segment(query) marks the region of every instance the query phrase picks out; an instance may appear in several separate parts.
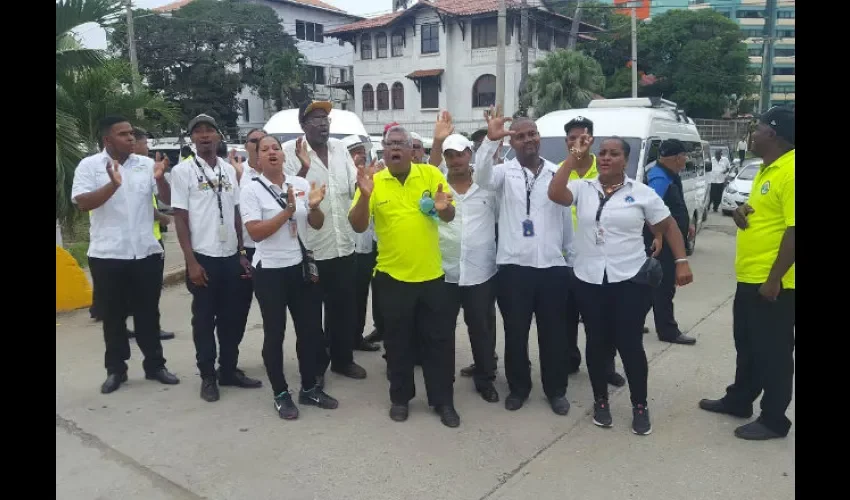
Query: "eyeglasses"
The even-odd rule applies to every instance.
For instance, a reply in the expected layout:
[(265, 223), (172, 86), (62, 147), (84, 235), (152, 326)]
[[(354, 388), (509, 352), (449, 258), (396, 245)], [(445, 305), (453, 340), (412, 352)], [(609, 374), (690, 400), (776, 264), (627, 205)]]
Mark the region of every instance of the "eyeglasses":
[(410, 142), (401, 140), (391, 141), (387, 141), (383, 141), (384, 147), (388, 149), (391, 148), (400, 148), (411, 147)]
[(309, 123), (315, 125), (326, 123), (330, 124), (332, 119), (328, 116), (313, 116), (305, 119), (305, 123)]
[(259, 143), (260, 139), (261, 138), (252, 138), (247, 140), (247, 143), (251, 143), (254, 144)]

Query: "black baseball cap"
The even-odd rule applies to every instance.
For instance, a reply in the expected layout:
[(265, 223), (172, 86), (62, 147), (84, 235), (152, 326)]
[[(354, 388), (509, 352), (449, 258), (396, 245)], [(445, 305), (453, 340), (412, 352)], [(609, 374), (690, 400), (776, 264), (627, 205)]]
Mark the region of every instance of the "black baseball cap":
[(760, 116), (759, 121), (773, 129), (778, 137), (780, 137), (792, 145), (795, 145), (795, 112), (787, 107), (776, 106), (767, 111)]
[(299, 112), (298, 116), (299, 122), (303, 124), (308, 114), (314, 110), (319, 109), (323, 109), (329, 114), (333, 107), (333, 105), (330, 101), (310, 101), (302, 104), (299, 108)]
[(188, 127), (188, 133), (191, 135), (195, 127), (201, 124), (205, 124), (209, 125), (214, 128), (220, 133), (221, 133), (216, 121), (214, 118), (206, 114), (199, 114), (189, 122)]
[(678, 155), (687, 152), (687, 148), (685, 146), (683, 142), (677, 139), (667, 139), (662, 142), (659, 148), (659, 157), (669, 157)]
[(593, 137), (593, 122), (589, 119), (585, 117), (581, 116), (577, 116), (568, 122), (564, 125), (564, 130), (566, 134), (569, 134), (569, 131), (575, 128), (586, 128), (589, 135)]

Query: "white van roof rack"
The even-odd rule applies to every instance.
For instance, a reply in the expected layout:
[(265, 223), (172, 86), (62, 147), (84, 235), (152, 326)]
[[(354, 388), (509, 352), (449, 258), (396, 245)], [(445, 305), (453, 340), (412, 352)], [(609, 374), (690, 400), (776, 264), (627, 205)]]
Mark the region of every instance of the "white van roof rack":
[(680, 109), (675, 102), (658, 97), (644, 97), (642, 98), (627, 98), (605, 99), (593, 99), (588, 105), (588, 109), (613, 108), (646, 108), (663, 109), (672, 111), (679, 123), (683, 118), (685, 123), (693, 123), (687, 116), (684, 110)]

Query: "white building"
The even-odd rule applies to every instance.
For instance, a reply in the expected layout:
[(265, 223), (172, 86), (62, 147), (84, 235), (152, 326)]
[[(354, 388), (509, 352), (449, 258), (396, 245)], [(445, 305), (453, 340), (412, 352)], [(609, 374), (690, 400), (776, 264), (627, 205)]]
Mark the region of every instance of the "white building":
[[(497, 0), (421, 0), (405, 10), (357, 22), (325, 32), (354, 45), (354, 90), (357, 96), (355, 109), (370, 133), (381, 135), (385, 124), (396, 121), (423, 135), (431, 135), (438, 110), (445, 109), (452, 113), (458, 132), (470, 132), (484, 125), (483, 111), (495, 102), (496, 82)], [(546, 11), (539, 0), (529, 0), (529, 70), (533, 74), (535, 61), (544, 57), (553, 49), (566, 47), (572, 18)], [(520, 0), (508, 0), (505, 111), (510, 114), (517, 109), (521, 72), (519, 42)], [(579, 39), (591, 39), (587, 33), (599, 31), (597, 27), (581, 22)]]
[[(286, 33), (295, 38), (297, 47), (306, 60), (313, 78), (313, 91), (315, 99), (331, 100), (340, 109), (354, 109), (352, 70), (354, 55), (353, 47), (349, 44), (344, 44), (338, 39), (326, 35), (331, 29), (363, 19), (362, 17), (353, 15), (320, 0), (242, 0), (268, 6), (276, 12)], [(264, 102), (251, 89), (244, 87), (237, 96), (240, 103), (240, 115), (237, 122), (242, 134), (255, 127), (262, 127), (276, 110), (273, 102)], [(157, 12), (171, 12), (189, 3), (193, 0), (181, 0), (156, 9)]]

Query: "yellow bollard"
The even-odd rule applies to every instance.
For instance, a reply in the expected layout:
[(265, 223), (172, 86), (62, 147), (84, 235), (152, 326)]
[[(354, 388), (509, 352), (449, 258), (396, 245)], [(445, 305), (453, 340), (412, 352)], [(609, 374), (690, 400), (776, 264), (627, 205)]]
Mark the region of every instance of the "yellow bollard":
[(92, 302), (92, 288), (84, 272), (72, 255), (60, 247), (56, 246), (56, 312), (68, 311), (91, 306)]

